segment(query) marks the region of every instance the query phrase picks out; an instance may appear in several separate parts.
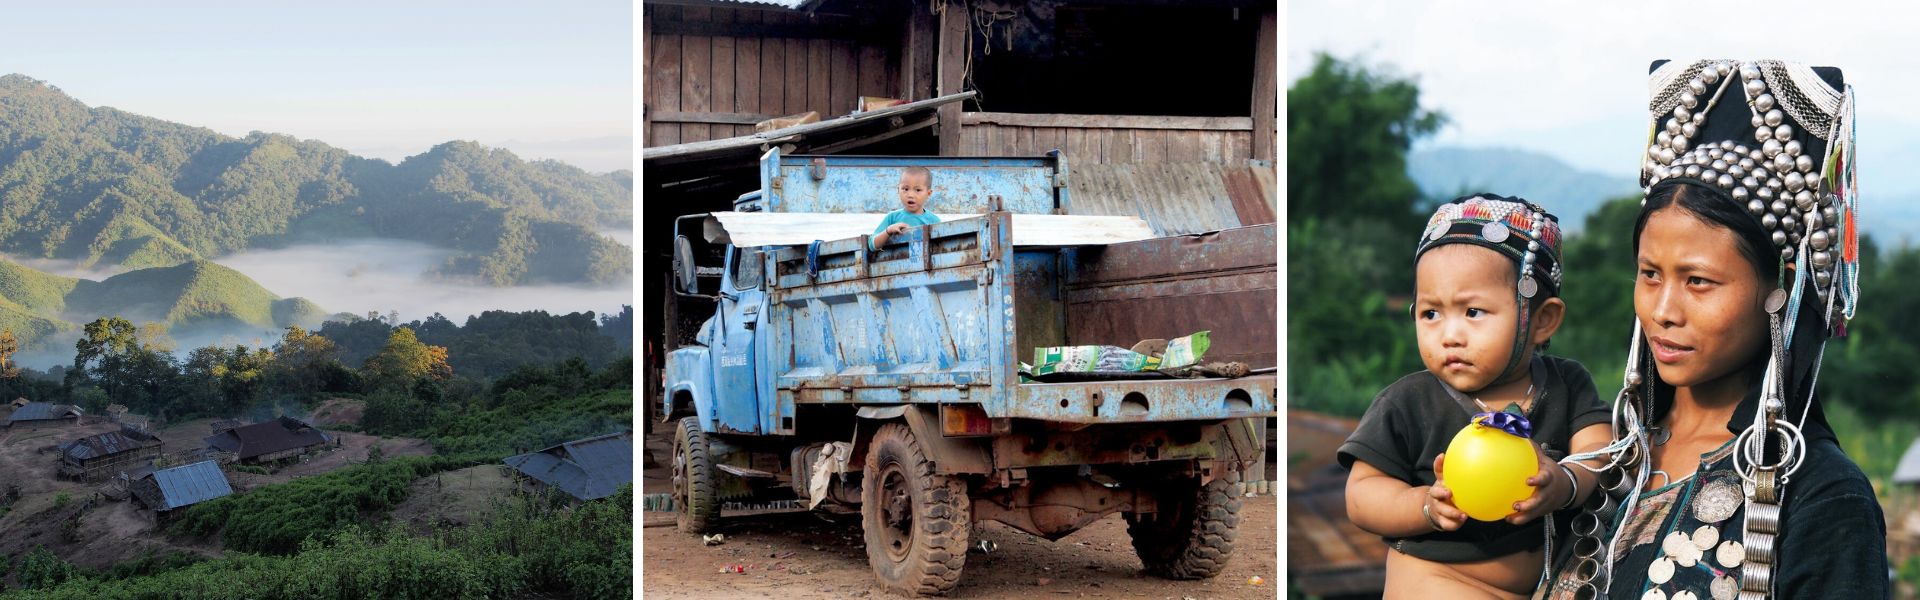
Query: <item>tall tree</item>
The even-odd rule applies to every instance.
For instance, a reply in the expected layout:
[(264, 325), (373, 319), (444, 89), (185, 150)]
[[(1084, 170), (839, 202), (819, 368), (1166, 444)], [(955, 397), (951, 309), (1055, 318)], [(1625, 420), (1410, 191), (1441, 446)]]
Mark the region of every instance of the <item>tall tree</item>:
[(268, 370), (270, 379), (276, 388), (298, 395), (305, 395), (319, 391), (322, 387), (328, 364), (338, 360), (339, 348), (331, 340), (297, 326), (291, 326), (273, 348), (273, 361)]
[(19, 344), (11, 329), (0, 330), (0, 378), (12, 379), (20, 376), (20, 370), (13, 364), (13, 357), (19, 348)]
[(414, 381), (424, 378), (442, 380), (451, 377), (452, 371), (447, 365), (447, 351), (445, 347), (428, 345), (420, 342), (411, 328), (401, 327), (394, 330), (380, 352), (367, 360), (365, 367), (369, 378), (378, 387), (393, 386), (410, 387)]

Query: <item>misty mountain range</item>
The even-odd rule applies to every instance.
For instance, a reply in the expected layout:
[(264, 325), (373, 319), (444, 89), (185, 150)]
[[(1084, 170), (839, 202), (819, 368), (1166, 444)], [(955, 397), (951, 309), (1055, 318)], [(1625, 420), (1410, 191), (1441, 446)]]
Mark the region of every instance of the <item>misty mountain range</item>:
[(46, 348), (72, 342), (83, 324), (103, 316), (123, 316), (136, 323), (160, 323), (182, 335), (197, 337), (268, 332), (296, 325), (315, 329), (330, 315), (307, 299), (278, 297), (238, 271), (199, 259), (173, 266), (133, 270), (98, 281), (54, 275), (10, 261), (0, 260), (0, 328), (14, 332), (24, 349)]
[[(1523, 197), (1541, 204), (1560, 219), (1563, 229), (1570, 234), (1582, 230), (1587, 215), (1608, 200), (1640, 194), (1635, 172), (1629, 167), (1617, 175), (1580, 170), (1544, 153), (1508, 148), (1436, 147), (1412, 151), (1408, 157), (1408, 172), (1427, 197), (1444, 201), (1467, 193), (1484, 192)], [(1920, 238), (1920, 193), (1900, 192), (1875, 193), (1872, 188), (1863, 191), (1862, 230), (1885, 245), (1897, 245)]]
[(103, 107), (89, 107), (46, 83), (19, 74), (0, 76), (0, 252), (21, 257), (72, 260), (84, 268), (109, 271), (174, 266), (248, 250), (356, 238), (378, 238), (422, 242), (455, 251), (433, 275), (500, 286), (548, 283), (622, 285), (631, 280), (631, 248), (596, 234), (598, 230), (629, 227), (633, 204), (631, 170), (594, 175), (557, 161), (524, 161), (507, 151), (461, 141), (447, 142), (396, 164), (360, 157), (317, 141), (256, 131), (243, 139)]

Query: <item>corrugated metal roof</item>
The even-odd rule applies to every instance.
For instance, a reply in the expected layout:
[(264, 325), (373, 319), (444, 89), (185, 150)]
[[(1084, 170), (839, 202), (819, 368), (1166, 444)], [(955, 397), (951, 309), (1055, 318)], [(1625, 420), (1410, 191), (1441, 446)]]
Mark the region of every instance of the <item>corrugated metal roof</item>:
[(1916, 439), (1905, 452), (1898, 463), (1892, 478), (1895, 484), (1920, 484), (1920, 439)]
[(214, 460), (154, 471), (150, 476), (160, 489), (162, 506), (152, 507), (156, 510), (171, 510), (232, 494), (232, 489), (225, 475)]
[(1080, 215), (1124, 215), (1141, 217), (1160, 236), (1184, 235), (1274, 222), (1275, 210), (1274, 176), (1271, 167), (1259, 164), (1184, 163), (1180, 164), (1099, 164), (1073, 165), (1068, 180), (1072, 213)]
[(10, 421), (15, 422), (39, 420), (55, 420), (83, 414), (82, 410), (77, 407), (69, 405), (60, 405), (41, 402), (32, 402), (16, 408), (10, 416)]
[(133, 432), (117, 431), (79, 438), (59, 447), (62, 453), (73, 460), (82, 461), (158, 445), (160, 441), (152, 437)]
[(619, 487), (632, 481), (632, 436), (630, 430), (565, 443), (536, 452), (509, 457), (503, 461), (526, 475), (563, 491), (582, 500), (592, 500), (612, 495)]
[(223, 451), (235, 453), (240, 460), (287, 450), (327, 443), (330, 439), (322, 431), (296, 419), (283, 416), (275, 420), (237, 428), (204, 438), (207, 444)]

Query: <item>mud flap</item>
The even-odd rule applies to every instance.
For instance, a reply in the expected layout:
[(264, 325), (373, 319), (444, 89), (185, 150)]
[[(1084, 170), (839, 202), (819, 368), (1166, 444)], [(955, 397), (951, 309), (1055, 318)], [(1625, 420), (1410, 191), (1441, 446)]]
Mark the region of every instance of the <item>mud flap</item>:
[(861, 435), (861, 429), (877, 429), (878, 421), (903, 418), (914, 436), (935, 466), (936, 474), (983, 474), (991, 472), (993, 465), (989, 443), (992, 438), (948, 438), (943, 435), (938, 414), (939, 406), (932, 404), (868, 406), (858, 408), (856, 428), (848, 469), (863, 467), (868, 435)]
[(1238, 474), (1254, 465), (1264, 452), (1263, 438), (1258, 430), (1257, 418), (1242, 418), (1225, 421), (1221, 425), (1221, 435), (1216, 444), (1219, 468), (1203, 484), (1222, 476), (1227, 476), (1229, 481), (1239, 481)]

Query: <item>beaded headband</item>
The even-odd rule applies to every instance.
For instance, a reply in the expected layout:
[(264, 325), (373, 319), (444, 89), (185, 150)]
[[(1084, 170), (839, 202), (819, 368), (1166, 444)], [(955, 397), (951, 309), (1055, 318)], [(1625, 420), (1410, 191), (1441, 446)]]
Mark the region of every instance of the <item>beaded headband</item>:
[[(1791, 62), (1706, 60), (1689, 63), (1669, 62), (1652, 71), (1649, 108), (1653, 124), (1641, 176), (1644, 194), (1669, 185), (1688, 183), (1717, 192), (1745, 209), (1766, 230), (1782, 261), (1799, 277), (1809, 276), (1818, 300), (1832, 309), (1827, 319), (1837, 326), (1852, 315), (1858, 271), (1857, 231), (1854, 226), (1857, 196), (1854, 174), (1853, 100), (1850, 87), (1840, 84), (1838, 70), (1812, 68)], [(1735, 101), (1726, 102), (1730, 87)]]
[(1432, 248), (1451, 243), (1468, 243), (1494, 249), (1518, 263), (1517, 289), (1521, 298), (1530, 300), (1540, 293), (1543, 283), (1547, 297), (1558, 296), (1561, 287), (1560, 246), (1561, 232), (1556, 218), (1537, 205), (1523, 199), (1486, 194), (1461, 197), (1437, 207), (1423, 233), (1415, 253), (1416, 259)]

